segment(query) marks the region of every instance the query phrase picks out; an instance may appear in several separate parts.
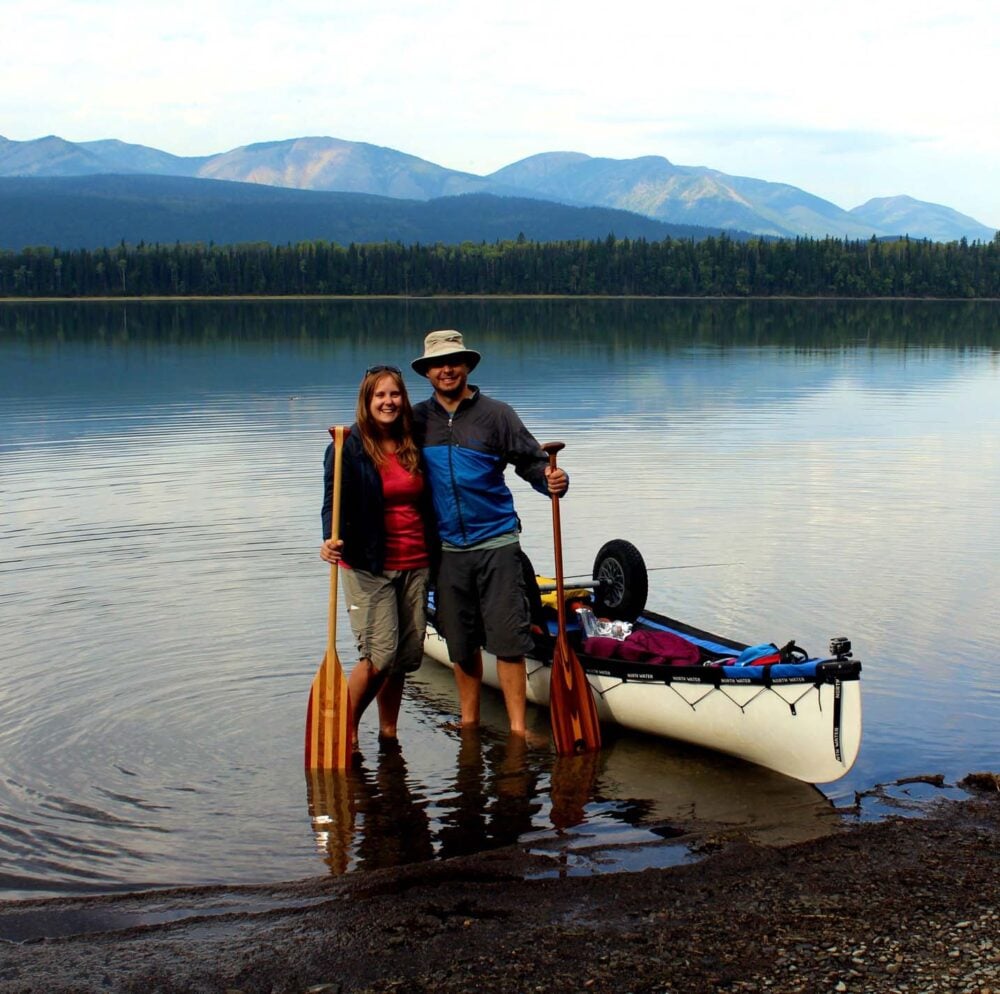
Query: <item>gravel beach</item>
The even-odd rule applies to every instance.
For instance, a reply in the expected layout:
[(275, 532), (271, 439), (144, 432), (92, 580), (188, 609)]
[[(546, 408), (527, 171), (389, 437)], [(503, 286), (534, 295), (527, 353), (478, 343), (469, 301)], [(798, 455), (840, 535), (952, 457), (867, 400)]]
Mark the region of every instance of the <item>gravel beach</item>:
[(470, 857), (264, 888), (208, 888), (107, 897), (0, 904), (2, 933), (20, 940), (0, 942), (0, 993), (227, 992), (290, 994), (337, 992), (497, 992), (513, 994), (560, 994), (564, 992), (647, 992), (685, 994), (726, 991), (1000, 994), (1000, 781), (994, 773), (964, 780), (968, 799), (930, 802), (922, 817), (890, 818), (791, 846), (762, 846), (736, 837), (705, 844), (699, 862), (632, 873), (562, 876), (559, 855), (514, 847)]

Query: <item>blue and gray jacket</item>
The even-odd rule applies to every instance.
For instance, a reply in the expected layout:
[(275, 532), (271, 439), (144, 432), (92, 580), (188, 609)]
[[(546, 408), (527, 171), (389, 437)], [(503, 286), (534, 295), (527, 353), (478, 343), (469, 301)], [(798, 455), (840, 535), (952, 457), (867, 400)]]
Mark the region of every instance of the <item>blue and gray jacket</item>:
[(519, 530), (519, 520), (515, 511), (513, 497), (504, 479), (504, 470), (508, 464), (539, 492), (548, 496), (545, 474), (548, 458), (510, 406), (481, 394), (477, 387), (470, 387), (474, 396), (463, 400), (453, 414), (449, 413), (433, 397), (414, 406), (415, 436), (422, 451), (440, 536), (443, 541), (453, 546), (466, 547)]

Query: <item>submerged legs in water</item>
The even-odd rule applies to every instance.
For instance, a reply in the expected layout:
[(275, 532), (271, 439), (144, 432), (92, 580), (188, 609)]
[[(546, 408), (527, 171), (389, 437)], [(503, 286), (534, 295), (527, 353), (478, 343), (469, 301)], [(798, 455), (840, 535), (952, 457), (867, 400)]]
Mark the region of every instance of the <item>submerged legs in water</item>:
[[(497, 659), (497, 672), (500, 688), (503, 694), (511, 732), (516, 735), (524, 736), (526, 731), (526, 675), (523, 657)], [(461, 726), (473, 727), (479, 724), (483, 665), (481, 652), (477, 652), (472, 659), (453, 664), (454, 673), (459, 697)]]
[(362, 715), (372, 701), (377, 699), (379, 715), (380, 739), (395, 739), (397, 735), (397, 726), (406, 674), (400, 673), (387, 673), (377, 671), (369, 659), (361, 659), (353, 669), (348, 680), (348, 689), (352, 707), (354, 723), (353, 734), (353, 747), (357, 749), (359, 728)]

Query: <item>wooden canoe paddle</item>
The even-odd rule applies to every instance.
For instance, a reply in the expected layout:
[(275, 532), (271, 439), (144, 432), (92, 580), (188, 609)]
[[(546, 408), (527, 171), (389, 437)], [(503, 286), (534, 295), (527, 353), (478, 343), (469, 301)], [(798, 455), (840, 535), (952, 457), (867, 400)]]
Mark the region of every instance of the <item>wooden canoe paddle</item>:
[[(601, 736), (596, 707), (591, 688), (580, 663), (567, 638), (559, 499), (558, 495), (552, 495), (552, 505), (558, 629), (554, 648), (550, 680), (550, 714), (557, 755), (570, 755), (600, 750)], [(556, 454), (565, 447), (563, 442), (550, 442), (541, 446), (549, 458), (550, 468), (556, 469)]]
[[(351, 759), (353, 724), (347, 682), (337, 654), (336, 643), (338, 578), (339, 565), (333, 564), (330, 571), (330, 586), (327, 649), (311, 687), (307, 710), (305, 737), (305, 768), (325, 770), (347, 769)], [(334, 468), (332, 490), (331, 539), (339, 539), (343, 445), (350, 429), (342, 426), (329, 428), (333, 441)]]

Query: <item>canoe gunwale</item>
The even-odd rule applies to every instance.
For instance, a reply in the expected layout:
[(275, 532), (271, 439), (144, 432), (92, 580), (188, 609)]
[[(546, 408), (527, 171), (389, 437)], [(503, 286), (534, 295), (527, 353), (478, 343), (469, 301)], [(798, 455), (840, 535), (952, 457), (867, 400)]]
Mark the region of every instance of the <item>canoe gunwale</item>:
[[(727, 676), (719, 667), (705, 666), (675, 666), (593, 657), (578, 651), (577, 655), (587, 675), (608, 677), (626, 682), (703, 684), (707, 686), (753, 686), (766, 687), (788, 685), (812, 685), (833, 684), (839, 681), (860, 680), (861, 661), (832, 659), (821, 661), (814, 672), (797, 676), (771, 676), (765, 672), (744, 677)], [(528, 654), (528, 659), (545, 667), (551, 666), (551, 653), (546, 653), (535, 645), (538, 651)]]
[[(795, 667), (785, 666), (783, 675), (774, 675), (769, 667), (740, 667), (744, 672), (737, 676), (730, 675), (720, 667), (704, 665), (682, 666), (589, 656), (576, 646), (577, 655), (587, 675), (607, 677), (625, 682), (703, 684), (716, 687), (727, 686), (744, 686), (819, 685), (860, 679), (862, 667), (860, 660), (839, 658), (812, 659), (817, 665), (800, 674), (786, 672)], [(720, 646), (736, 654), (746, 648), (745, 644), (713, 634), (648, 610), (639, 620), (639, 625), (646, 619), (655, 627), (671, 630), (700, 643)], [(535, 649), (527, 658), (550, 667), (554, 637), (535, 635)]]

